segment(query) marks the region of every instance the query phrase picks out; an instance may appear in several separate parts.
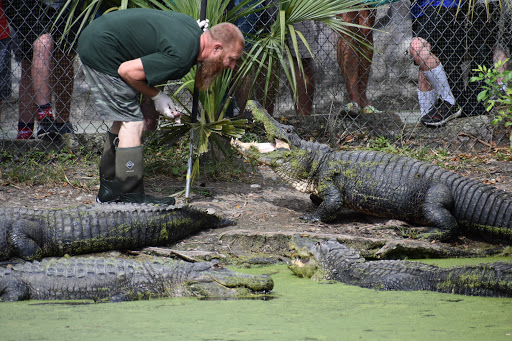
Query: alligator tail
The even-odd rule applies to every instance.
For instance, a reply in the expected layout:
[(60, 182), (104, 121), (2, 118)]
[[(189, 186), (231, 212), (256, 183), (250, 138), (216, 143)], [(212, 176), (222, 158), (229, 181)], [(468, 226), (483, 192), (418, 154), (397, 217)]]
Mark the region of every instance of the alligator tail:
[[(468, 232), (482, 230), (486, 236), (490, 234), (512, 241), (512, 195), (494, 187), (463, 176), (432, 164), (423, 162), (412, 158), (392, 156), (388, 154), (375, 152), (369, 152), (372, 157), (373, 162), (380, 161), (388, 165), (385, 174), (400, 174), (405, 179), (421, 178), (430, 183), (442, 183), (448, 187), (453, 198), (453, 204), (452, 213), (459, 225), (463, 225), (469, 228)], [(391, 158), (395, 158), (394, 162), (390, 162)]]
[(460, 176), (456, 176), (448, 185), (451, 189), (454, 199), (454, 216), (460, 223), (468, 226), (469, 232), (474, 231), (475, 232), (482, 231), (484, 235), (490, 235), (508, 240), (512, 240), (512, 195), (506, 192), (489, 185), (470, 179)]
[(455, 267), (438, 271), (444, 271), (443, 279), (437, 282), (435, 290), (441, 292), (475, 296), (506, 297), (512, 297), (512, 270), (510, 263), (502, 262), (494, 262), (496, 263), (471, 265), (467, 266)]

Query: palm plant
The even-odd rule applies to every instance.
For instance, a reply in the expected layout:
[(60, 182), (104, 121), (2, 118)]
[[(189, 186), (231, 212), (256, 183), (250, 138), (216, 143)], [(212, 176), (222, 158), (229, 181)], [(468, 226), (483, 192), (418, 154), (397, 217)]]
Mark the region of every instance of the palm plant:
[[(169, 138), (185, 135), (192, 128), (196, 154), (207, 152), (210, 143), (216, 143), (223, 151), (222, 137), (240, 137), (244, 132), (245, 120), (229, 119), (225, 117), (226, 110), (230, 102), (234, 89), (251, 75), (252, 82), (250, 86), (252, 91), (259, 76), (265, 80), (265, 93), (270, 89), (272, 80), (280, 77), (274, 72), (282, 72), (295, 97), (297, 82), (293, 57), (297, 59), (299, 71), (304, 73), (298, 49), (298, 42), (302, 41), (309, 50), (309, 46), (302, 32), (294, 30), (293, 24), (303, 21), (310, 20), (324, 23), (336, 32), (352, 35), (347, 26), (357, 26), (340, 20), (336, 15), (347, 12), (361, 10), (361, 5), (366, 0), (285, 0), (271, 6), (278, 6), (277, 18), (268, 29), (259, 31), (254, 34), (246, 36), (247, 44), (250, 48), (245, 55), (237, 71), (226, 70), (208, 90), (200, 93), (199, 100), (201, 104), (200, 119), (197, 123), (191, 123), (190, 114), (182, 116), (183, 125), (162, 124), (162, 128), (166, 130)], [(135, 7), (148, 8), (180, 12), (198, 19), (201, 0), (67, 0), (65, 6), (71, 9), (68, 20), (69, 27), (78, 22), (82, 28), (101, 10), (115, 10)], [(229, 0), (208, 0), (207, 16), (211, 26), (221, 22), (232, 22), (267, 8), (263, 6), (264, 0), (244, 0), (229, 10)], [(187, 112), (187, 108), (182, 102), (183, 96), (193, 94), (196, 67), (194, 68), (181, 80), (172, 84), (179, 86), (173, 95)], [(196, 158), (192, 178), (198, 174), (199, 159)], [(72, 16), (75, 11), (81, 12), (76, 16)]]

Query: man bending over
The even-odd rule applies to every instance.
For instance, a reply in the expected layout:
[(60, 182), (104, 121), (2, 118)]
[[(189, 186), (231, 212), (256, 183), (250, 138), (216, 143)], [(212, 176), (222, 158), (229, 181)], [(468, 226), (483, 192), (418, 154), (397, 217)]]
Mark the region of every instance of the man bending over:
[(79, 38), (77, 51), (84, 66), (84, 72), (95, 102), (99, 119), (114, 121), (108, 133), (100, 163), (100, 186), (97, 202), (126, 202), (164, 204), (174, 204), (174, 198), (168, 197), (159, 199), (144, 194), (143, 178), (144, 170), (141, 138), (144, 126), (144, 119), (138, 99), (139, 93), (151, 97), (158, 112), (171, 119), (178, 119), (180, 114), (176, 111), (171, 98), (155, 87), (169, 80), (179, 79), (186, 75), (193, 66), (199, 63), (195, 81), (198, 89), (206, 90), (223, 69), (235, 67), (236, 62), (241, 56), (244, 46), (244, 37), (237, 27), (229, 23), (223, 23), (213, 26), (209, 31), (203, 32), (194, 19), (184, 14), (150, 9), (126, 9), (102, 15), (85, 28)]

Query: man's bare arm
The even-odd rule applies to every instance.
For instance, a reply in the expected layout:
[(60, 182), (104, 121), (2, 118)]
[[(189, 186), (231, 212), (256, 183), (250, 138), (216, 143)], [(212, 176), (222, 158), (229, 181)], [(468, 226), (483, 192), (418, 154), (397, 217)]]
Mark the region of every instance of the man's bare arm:
[(160, 91), (154, 87), (148, 86), (147, 81), (142, 62), (140, 58), (136, 59), (124, 62), (119, 66), (118, 71), (119, 75), (132, 87), (139, 92), (145, 95), (152, 97), (156, 96)]

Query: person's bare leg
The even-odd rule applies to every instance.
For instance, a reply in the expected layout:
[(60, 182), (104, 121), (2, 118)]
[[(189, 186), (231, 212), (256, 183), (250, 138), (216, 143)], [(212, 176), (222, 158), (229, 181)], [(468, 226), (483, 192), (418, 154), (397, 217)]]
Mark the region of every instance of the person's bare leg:
[(411, 43), (410, 50), (416, 64), (419, 65), (419, 71), (418, 87), (420, 91), (428, 91), (433, 88), (438, 96), (452, 105), (456, 104), (456, 102), (449, 83), (448, 78), (444, 70), (443, 66), (438, 57), (431, 52), (431, 46), (427, 41), (422, 38), (414, 38)]
[[(503, 61), (507, 59), (508, 57), (506, 53), (503, 48), (496, 48), (493, 54), (493, 61), (496, 65), (499, 61)], [(502, 73), (507, 70), (508, 70), (509, 66), (512, 62), (510, 60), (498, 67), (498, 72)], [(497, 79), (498, 83), (498, 84), (503, 85), (503, 91), (504, 90), (506, 89), (506, 85), (504, 85), (503, 84), (504, 77), (500, 77)]]
[(55, 51), (53, 60), (52, 85), (56, 95), (55, 106), (57, 115), (56, 120), (59, 123), (65, 123), (69, 121), (71, 110), (72, 96), (74, 85), (74, 54), (67, 54), (60, 51)]
[(34, 42), (33, 51), (33, 63), (31, 71), (31, 75), (32, 77), (36, 104), (40, 106), (51, 102), (51, 89), (50, 85), (51, 65), (52, 56), (54, 45), (53, 40), (50, 34), (43, 34)]
[(439, 59), (435, 55), (431, 53), (431, 46), (427, 41), (420, 37), (414, 37), (411, 42), (410, 47), (410, 52), (416, 65), (419, 67), (418, 78), (418, 103), (419, 101), (421, 115), (426, 118), (433, 106), (434, 106), (437, 99), (437, 94), (425, 74), (425, 71), (429, 70), (438, 66), (440, 63)]
[(275, 101), (277, 96), (277, 92), (279, 81), (276, 75), (276, 66), (274, 63), (270, 77), (268, 88), (265, 92), (267, 72), (267, 68), (263, 68), (260, 73), (256, 80), (256, 83), (254, 91), (254, 97), (263, 104), (267, 112), (271, 115), (273, 115), (275, 105)]
[(363, 44), (359, 44), (360, 51), (355, 51), (358, 62), (357, 71), (358, 75), (357, 88), (357, 95), (359, 99), (358, 103), (362, 109), (363, 108), (370, 104), (367, 97), (367, 90), (371, 68), (373, 55), (373, 49), (370, 47), (373, 46), (373, 35), (372, 30), (375, 20), (375, 10), (363, 10), (358, 13), (357, 18), (357, 24), (368, 27), (369, 28), (360, 28), (359, 32), (364, 42), (367, 46)]
[(33, 135), (35, 116), (37, 110), (37, 106), (34, 99), (34, 93), (31, 74), (32, 61), (27, 59), (21, 60), (21, 76), (19, 84), (18, 116), (18, 132), (17, 139), (28, 139)]
[(144, 121), (140, 121), (126, 122), (115, 121), (112, 125), (110, 132), (114, 134), (118, 135), (118, 148), (124, 148), (137, 147), (141, 145), (141, 138), (145, 123)]
[[(358, 57), (353, 46), (357, 46), (357, 42), (350, 36), (342, 34), (338, 36), (337, 53), (337, 61), (341, 69), (349, 99), (350, 102), (354, 102), (359, 104), (360, 101), (357, 89), (358, 78), (359, 76), (357, 71), (359, 62)], [(357, 16), (357, 12), (349, 12), (340, 15), (342, 19), (349, 23), (353, 23)], [(355, 35), (356, 29), (351, 27), (350, 29)]]
[(34, 123), (35, 114), (37, 110), (37, 106), (34, 97), (34, 93), (31, 74), (31, 69), (32, 63), (29, 59), (24, 59), (21, 63), (21, 77), (19, 85), (19, 99), (18, 103), (19, 115), (19, 122), (28, 123)]
[(431, 52), (431, 45), (424, 38), (416, 37), (412, 39), (410, 47), (410, 52), (416, 65), (419, 67), (418, 86), (419, 90), (424, 92), (433, 90), (432, 86), (426, 77), (424, 72), (430, 70), (434, 69), (440, 65), (440, 61), (438, 57)]
[[(233, 91), (236, 103), (240, 111), (241, 115), (245, 109), (245, 107), (251, 93), (251, 88), (254, 77), (253, 71), (249, 72), (245, 78), (240, 81), (237, 85)], [(235, 68), (234, 73), (237, 73), (242, 63), (240, 59), (237, 63), (237, 67)]]
[(315, 80), (314, 63), (312, 58), (305, 58), (301, 59), (304, 70), (304, 78), (298, 67), (298, 63), (294, 57), (294, 64), (295, 72), (297, 83), (297, 101), (295, 104), (295, 108), (296, 112), (300, 115), (310, 115), (312, 110), (313, 104), (314, 95), (315, 87)]

